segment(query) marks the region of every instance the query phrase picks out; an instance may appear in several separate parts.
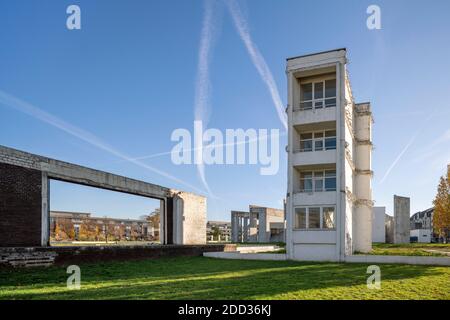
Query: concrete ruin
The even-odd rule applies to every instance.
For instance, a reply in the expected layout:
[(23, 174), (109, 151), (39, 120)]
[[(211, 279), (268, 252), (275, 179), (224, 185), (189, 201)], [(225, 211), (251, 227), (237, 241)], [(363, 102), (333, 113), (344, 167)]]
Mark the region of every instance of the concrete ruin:
[(394, 243), (399, 244), (410, 243), (410, 198), (394, 195)]
[(375, 243), (385, 243), (386, 241), (386, 207), (373, 207), (372, 229), (372, 242)]
[(249, 207), (249, 212), (237, 211), (231, 211), (232, 239), (233, 242), (257, 242), (261, 243), (272, 242), (285, 242), (285, 215), (284, 210), (251, 205)]
[(161, 244), (197, 245), (206, 243), (206, 198), (192, 193), (177, 190), (73, 164), (5, 147), (0, 145), (0, 247), (42, 247), (49, 246), (49, 212), (50, 196), (49, 183), (51, 179), (152, 198), (160, 200), (161, 223), (160, 232), (160, 238)]
[(385, 217), (385, 227), (386, 243), (394, 243), (394, 217), (391, 216), (386, 214)]
[(231, 211), (231, 241), (234, 242), (248, 242), (248, 236), (249, 216), (249, 212), (241, 211)]

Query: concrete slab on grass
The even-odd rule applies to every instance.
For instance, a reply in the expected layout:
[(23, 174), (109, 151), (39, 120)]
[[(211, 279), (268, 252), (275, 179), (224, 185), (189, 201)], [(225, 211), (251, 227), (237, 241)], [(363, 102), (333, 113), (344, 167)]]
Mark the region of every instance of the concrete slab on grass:
[(380, 255), (353, 255), (345, 257), (345, 261), (351, 263), (375, 263), (398, 264), (421, 265), (431, 265), (450, 266), (450, 258), (446, 257), (419, 256), (402, 256)]
[(248, 260), (265, 260), (278, 261), (282, 261), (286, 260), (286, 254), (282, 254), (260, 253), (250, 253), (228, 252), (204, 252), (202, 256), (208, 257), (225, 259)]

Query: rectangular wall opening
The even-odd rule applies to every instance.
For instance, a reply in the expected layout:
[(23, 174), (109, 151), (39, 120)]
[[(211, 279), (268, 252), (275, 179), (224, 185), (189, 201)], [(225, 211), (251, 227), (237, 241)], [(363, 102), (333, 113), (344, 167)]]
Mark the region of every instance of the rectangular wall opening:
[(49, 237), (51, 246), (97, 246), (140, 245), (156, 245), (161, 244), (162, 227), (161, 212), (161, 200), (119, 192), (50, 179), (50, 196)]

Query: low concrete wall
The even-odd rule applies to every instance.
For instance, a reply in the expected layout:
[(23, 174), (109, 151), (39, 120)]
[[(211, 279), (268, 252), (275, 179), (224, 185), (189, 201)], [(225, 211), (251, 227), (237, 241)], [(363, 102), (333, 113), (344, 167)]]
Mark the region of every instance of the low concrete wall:
[(354, 263), (369, 263), (392, 264), (400, 264), (423, 265), (435, 265), (450, 266), (450, 258), (444, 257), (418, 256), (399, 256), (377, 255), (354, 255), (345, 257), (345, 262)]
[(236, 250), (241, 253), (256, 253), (261, 252), (274, 251), (282, 248), (280, 248), (276, 246), (238, 246)]
[(36, 266), (63, 265), (77, 264), (89, 262), (94, 263), (108, 261), (127, 261), (132, 260), (155, 259), (163, 257), (194, 256), (202, 256), (204, 252), (232, 251), (236, 251), (236, 245), (230, 244), (216, 244), (214, 245), (165, 245), (143, 246), (97, 246), (75, 247), (29, 247), (31, 248), (18, 247), (0, 248), (0, 266), (12, 267), (21, 266)]
[(263, 260), (282, 261), (287, 260), (286, 254), (254, 253), (250, 253), (228, 252), (203, 252), (203, 256), (207, 257), (224, 259), (247, 260)]

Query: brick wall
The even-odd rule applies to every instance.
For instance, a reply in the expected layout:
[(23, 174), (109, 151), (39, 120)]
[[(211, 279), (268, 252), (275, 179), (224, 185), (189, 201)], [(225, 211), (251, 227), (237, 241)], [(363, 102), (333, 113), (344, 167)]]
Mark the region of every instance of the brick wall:
[(93, 247), (46, 247), (24, 248), (0, 248), (0, 267), (19, 267), (23, 266), (28, 267), (36, 266), (63, 265), (90, 263), (99, 263), (107, 261), (123, 261), (153, 259), (168, 257), (195, 256), (202, 256), (204, 252), (227, 252), (236, 251), (236, 244), (215, 244), (213, 245), (169, 245), (139, 246), (115, 246)]
[(39, 170), (28, 169), (8, 164), (0, 163), (0, 247), (15, 246), (39, 246), (41, 243), (42, 181), (42, 174)]

